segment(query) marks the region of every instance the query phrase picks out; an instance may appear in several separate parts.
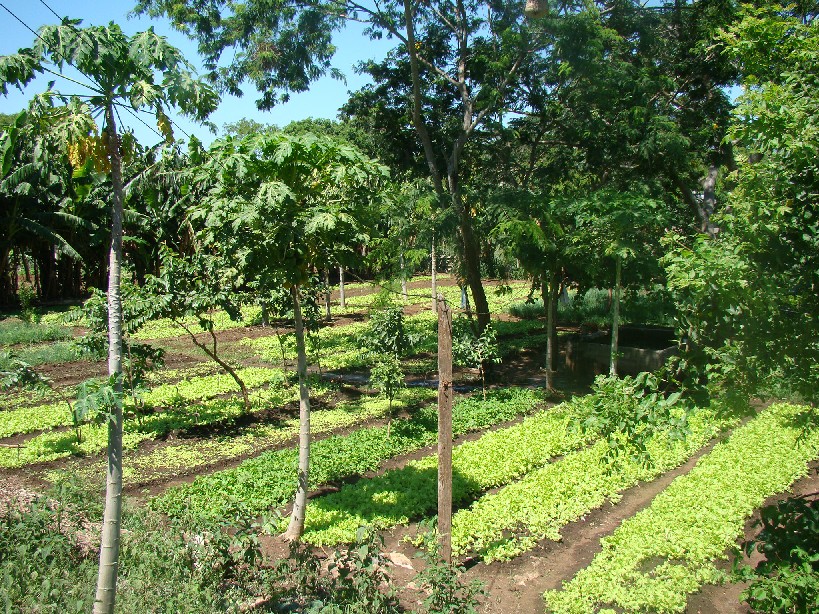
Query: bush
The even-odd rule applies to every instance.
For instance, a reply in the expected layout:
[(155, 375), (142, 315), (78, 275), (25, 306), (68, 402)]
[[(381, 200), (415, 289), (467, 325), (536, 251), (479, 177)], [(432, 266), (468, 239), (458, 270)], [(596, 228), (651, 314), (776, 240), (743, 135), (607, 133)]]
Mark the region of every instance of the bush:
[(819, 534), (819, 493), (801, 497), (792, 497), (762, 509), (756, 525), (762, 527), (756, 538), (743, 544), (747, 556), (755, 549), (766, 557), (755, 568), (745, 567), (735, 569), (735, 578), (751, 583), (741, 596), (755, 611), (768, 613), (789, 612), (808, 612), (819, 611)]
[(298, 542), (291, 543), (289, 558), (280, 560), (273, 570), (269, 592), (282, 610), (321, 614), (388, 614), (400, 612), (398, 602), (385, 571), (386, 562), (381, 552), (383, 540), (372, 533), (359, 530), (356, 542), (348, 549), (338, 549), (331, 555), (325, 572), (321, 561), (310, 547)]

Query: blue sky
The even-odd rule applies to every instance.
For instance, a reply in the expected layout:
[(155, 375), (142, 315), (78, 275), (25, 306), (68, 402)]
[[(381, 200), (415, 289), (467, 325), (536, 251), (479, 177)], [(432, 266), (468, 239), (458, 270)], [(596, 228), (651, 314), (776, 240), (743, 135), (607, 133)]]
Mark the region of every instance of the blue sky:
[[(349, 91), (356, 90), (367, 82), (367, 78), (353, 72), (355, 62), (368, 59), (382, 59), (395, 41), (371, 41), (361, 33), (361, 26), (352, 23), (346, 30), (338, 34), (335, 41), (338, 50), (333, 63), (347, 77), (347, 84), (326, 77), (314, 83), (309, 92), (293, 95), (288, 103), (268, 111), (261, 112), (255, 108), (256, 90), (248, 84), (242, 98), (224, 96), (218, 110), (209, 118), (221, 129), (223, 124), (245, 118), (283, 126), (291, 121), (309, 117), (324, 118), (335, 118), (339, 107), (346, 101)], [(152, 27), (183, 51), (186, 58), (198, 68), (200, 64), (195, 44), (171, 28), (167, 21), (126, 17), (134, 4), (134, 0), (106, 0), (92, 3), (75, 0), (45, 0), (47, 6), (40, 0), (2, 0), (2, 4), (7, 7), (28, 26), (35, 30), (42, 25), (56, 23), (57, 19), (48, 7), (59, 15), (83, 19), (84, 25), (101, 25), (114, 20), (128, 35)], [(15, 53), (19, 48), (31, 46), (35, 35), (0, 6), (0, 56)], [(39, 79), (28, 86), (23, 94), (11, 88), (7, 97), (0, 96), (0, 112), (13, 113), (25, 107), (31, 95), (44, 90), (53, 76)], [(152, 145), (160, 140), (157, 134), (126, 113), (122, 115), (123, 122), (133, 129), (139, 141), (146, 145)], [(209, 143), (214, 137), (208, 130), (184, 118), (172, 116), (173, 120), (186, 131)], [(58, 78), (54, 88), (67, 93), (81, 93), (79, 86)], [(149, 124), (153, 124), (150, 117), (142, 116)], [(185, 137), (177, 132), (177, 138)]]

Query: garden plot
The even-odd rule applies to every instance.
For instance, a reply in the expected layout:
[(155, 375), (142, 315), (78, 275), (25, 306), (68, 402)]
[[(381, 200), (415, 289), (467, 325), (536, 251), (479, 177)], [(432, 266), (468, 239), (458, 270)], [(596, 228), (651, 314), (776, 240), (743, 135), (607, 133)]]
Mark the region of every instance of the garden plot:
[[(296, 485), (292, 478), (292, 469), (297, 459), (297, 449), (289, 448), (264, 454), (245, 461), (237, 467), (198, 478), (191, 484), (171, 489), (152, 502), (152, 506), (172, 516), (184, 515), (210, 519), (233, 516), (240, 512), (254, 516), (260, 516), (291, 501)], [(437, 408), (421, 408), (408, 418), (394, 421), (389, 437), (385, 426), (374, 426), (314, 442), (311, 449), (311, 488), (376, 469), (385, 461), (396, 456), (433, 444), (437, 436)], [(455, 405), (453, 412), (453, 430), (456, 435), (484, 429), (529, 413), (542, 401), (535, 391), (508, 389), (491, 394), (486, 401), (476, 397), (463, 399)], [(403, 391), (403, 398), (433, 400), (436, 391), (416, 389)], [(368, 400), (369, 405), (379, 400)]]
[(678, 478), (653, 500), (650, 506), (627, 521), (609, 537), (602, 539), (603, 548), (588, 567), (564, 584), (563, 589), (545, 593), (547, 609), (556, 613), (585, 613), (594, 611), (659, 612), (683, 612), (690, 594), (706, 583), (718, 581), (721, 576), (715, 565), (742, 535), (746, 519), (767, 497), (785, 490), (798, 478), (806, 474), (809, 462), (819, 457), (819, 432), (804, 426), (816, 420), (816, 409), (779, 403), (770, 407), (749, 423), (737, 429), (727, 441), (718, 445), (687, 474)]

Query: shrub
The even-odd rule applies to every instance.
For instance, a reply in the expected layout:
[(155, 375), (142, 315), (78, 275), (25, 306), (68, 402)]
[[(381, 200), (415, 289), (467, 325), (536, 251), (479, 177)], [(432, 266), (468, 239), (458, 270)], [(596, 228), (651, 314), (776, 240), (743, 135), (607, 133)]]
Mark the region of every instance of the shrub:
[(766, 557), (753, 569), (749, 567), (735, 568), (735, 578), (751, 583), (741, 596), (755, 611), (769, 613), (819, 611), (819, 554), (816, 547), (819, 541), (819, 493), (805, 496), (789, 498), (761, 509), (760, 518), (755, 524), (762, 527), (757, 537), (744, 543), (744, 549), (748, 556), (755, 549)]

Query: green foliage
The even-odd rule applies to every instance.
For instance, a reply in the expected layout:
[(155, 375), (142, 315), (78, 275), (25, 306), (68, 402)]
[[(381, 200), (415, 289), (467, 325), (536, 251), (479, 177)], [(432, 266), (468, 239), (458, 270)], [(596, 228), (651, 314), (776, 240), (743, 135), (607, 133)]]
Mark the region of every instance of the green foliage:
[(19, 508), (13, 500), (0, 514), (0, 603), (5, 611), (28, 612), (60, 612), (75, 613), (87, 612), (92, 605), (91, 588), (96, 577), (97, 564), (93, 557), (87, 557), (77, 542), (77, 530), (84, 520), (83, 510), (69, 502), (39, 498), (29, 504), (22, 504)]
[(411, 344), (406, 331), (402, 306), (387, 304), (382, 306), (375, 306), (370, 310), (369, 319), (369, 324), (366, 330), (361, 336), (361, 343), (372, 353), (377, 356), (389, 354), (397, 358), (404, 355), (410, 348)]
[(18, 291), (18, 299), (21, 311), (20, 316), (22, 321), (27, 324), (38, 324), (40, 319), (40, 314), (35, 307), (36, 293), (32, 287), (28, 285), (21, 285)]
[[(260, 568), (259, 524), (224, 522), (195, 532), (181, 523), (169, 524), (157, 515), (141, 509), (130, 509), (124, 516), (117, 600), (118, 606), (127, 612), (186, 612), (207, 614), (235, 611), (236, 604), (262, 593), (264, 573)], [(28, 505), (7, 507), (0, 518), (0, 604), (5, 610), (19, 612), (88, 612), (92, 606), (98, 561), (96, 524), (101, 518), (101, 507), (94, 489), (83, 490), (70, 481)]]
[(608, 457), (610, 450), (605, 441), (598, 441), (590, 447), (567, 452), (563, 458), (529, 472), (518, 481), (510, 484), (499, 491), (480, 498), (469, 508), (458, 511), (453, 518), (453, 551), (458, 553), (475, 552), (486, 561), (508, 560), (530, 549), (541, 539), (559, 540), (562, 527), (610, 501), (617, 502), (622, 491), (642, 481), (648, 481), (681, 464), (730, 422), (717, 420), (712, 412), (704, 412), (692, 420), (694, 427), (686, 440), (675, 439), (666, 432), (658, 432), (644, 442), (652, 461), (652, 465), (646, 465), (638, 458), (626, 458), (613, 465)]
[(13, 388), (24, 388), (36, 390), (42, 392), (47, 391), (49, 387), (49, 381), (32, 369), (29, 364), (17, 357), (15, 353), (2, 350), (0, 353), (0, 390), (4, 391)]
[[(227, 421), (244, 413), (244, 403), (233, 399), (220, 399), (196, 404), (186, 401), (186, 397), (197, 398), (196, 383), (188, 386), (179, 386), (187, 395), (177, 394), (175, 386), (160, 387), (158, 391), (163, 397), (154, 397), (154, 392), (147, 392), (142, 400), (149, 404), (161, 399), (165, 411), (145, 413), (138, 421), (127, 416), (124, 425), (123, 444), (126, 450), (136, 448), (141, 442), (161, 436), (175, 430), (183, 430), (196, 425)], [(107, 438), (107, 426), (90, 423), (85, 429), (84, 437), (81, 444), (64, 432), (45, 432), (27, 441), (25, 448), (15, 451), (0, 448), (0, 467), (21, 467), (32, 463), (43, 462), (80, 454), (96, 454), (105, 449)], [(0, 424), (7, 429), (25, 432), (59, 424), (71, 424), (70, 416), (61, 402), (39, 408), (35, 407), (0, 413)], [(259, 402), (279, 406), (295, 399), (298, 391), (295, 387), (273, 387), (257, 391), (254, 395)], [(224, 391), (224, 387), (231, 388), (227, 377), (212, 376), (210, 395), (214, 396), (213, 389)], [(329, 412), (338, 422), (350, 424), (342, 419), (346, 412), (340, 411), (340, 415)], [(327, 389), (314, 385), (315, 394), (319, 396)], [(316, 418), (317, 426), (323, 425), (320, 413)], [(295, 432), (294, 426), (288, 425), (289, 432)], [(126, 409), (133, 399), (126, 399)], [(270, 377), (276, 378), (279, 373), (275, 371)], [(39, 411), (43, 411), (44, 417), (38, 417)]]
[(649, 507), (626, 521), (610, 536), (602, 540), (603, 548), (588, 567), (581, 571), (559, 591), (549, 591), (544, 595), (550, 612), (584, 614), (602, 607), (616, 608), (628, 611), (683, 612), (689, 595), (705, 583), (717, 581), (722, 575), (714, 565), (743, 533), (745, 520), (766, 498), (785, 489), (808, 470), (807, 463), (819, 455), (819, 431), (813, 430), (807, 436), (796, 422), (801, 414), (817, 410), (800, 406), (780, 404), (771, 406), (750, 422), (736, 429), (728, 440), (717, 445), (687, 474), (679, 477), (652, 501)]
[(809, 612), (819, 608), (819, 554), (816, 550), (816, 545), (819, 541), (819, 500), (815, 494), (798, 497), (790, 497), (775, 504), (764, 507), (760, 512), (760, 518), (754, 525), (762, 528), (754, 539), (744, 542), (745, 554), (750, 555), (755, 549), (766, 557), (753, 568), (746, 566), (737, 568), (740, 558), (735, 559), (735, 572), (737, 580), (751, 583), (743, 592), (742, 598), (757, 612), (773, 613), (786, 612)]
[(23, 321), (19, 322), (13, 319), (0, 320), (0, 346), (7, 346), (19, 344), (31, 344), (49, 341), (56, 341), (70, 339), (72, 335), (71, 329), (51, 323), (30, 323)]
[(58, 364), (80, 360), (84, 357), (82, 352), (74, 341), (62, 341), (54, 343), (41, 344), (25, 347), (21, 347), (15, 351), (19, 358), (30, 365), (35, 366), (45, 364)]
[[(134, 397), (147, 386), (147, 372), (161, 366), (164, 362), (164, 349), (148, 344), (135, 342), (132, 337), (152, 316), (155, 299), (143, 289), (129, 283), (121, 283), (123, 306), (122, 342), (123, 348), (123, 385), (129, 389)], [(83, 353), (94, 359), (98, 359), (104, 356), (108, 347), (108, 330), (109, 320), (107, 294), (97, 289), (93, 289), (91, 297), (79, 308), (68, 313), (67, 321), (82, 321), (88, 328), (88, 333), (76, 342)]]
[(389, 402), (388, 427), (388, 437), (389, 435), (389, 430), (392, 420), (392, 406), (393, 400), (398, 392), (406, 386), (403, 373), (400, 362), (396, 356), (392, 354), (387, 354), (377, 359), (370, 372), (370, 382), (372, 386), (379, 390), (380, 394), (387, 398)]
[[(307, 510), (304, 540), (319, 545), (333, 544), (352, 540), (359, 525), (383, 529), (434, 513), (437, 503), (436, 456), (429, 456), (374, 478), (343, 487), (339, 491), (314, 500)], [(548, 462), (553, 457), (579, 447), (587, 440), (581, 435), (567, 434), (568, 416), (565, 409), (554, 409), (533, 416), (514, 426), (484, 434), (480, 439), (458, 445), (453, 452), (453, 500), (457, 505), (470, 501), (483, 490), (507, 483)], [(521, 415), (532, 409), (539, 398), (530, 391), (513, 389), (506, 392), (494, 391), (488, 394), (486, 402), (474, 397), (462, 403), (474, 404), (485, 417), (482, 427)], [(453, 433), (464, 432), (462, 425), (480, 423), (481, 418), (457, 409), (460, 404), (454, 410)]]
[(460, 317), (453, 321), (452, 342), (453, 363), (478, 368), (480, 372), (484, 399), (486, 395), (486, 372), (490, 364), (498, 364), (502, 361), (496, 331), (491, 323), (486, 325), (480, 334), (476, 335), (470, 321), (465, 318)]
[(78, 443), (80, 443), (79, 427), (88, 418), (106, 422), (114, 419), (114, 415), (122, 410), (123, 404), (120, 375), (112, 375), (106, 381), (90, 380), (83, 382), (77, 386), (77, 398), (71, 410), (71, 417), (78, 436)]
[[(649, 289), (626, 288), (621, 297), (621, 322), (626, 323), (671, 326), (675, 324), (675, 306), (670, 293), (662, 286), (655, 286)], [(590, 288), (584, 292), (576, 292), (568, 303), (558, 301), (558, 320), (563, 322), (580, 323), (592, 323), (602, 327), (610, 324), (612, 307), (608, 289)], [(539, 319), (545, 317), (542, 299), (534, 299), (530, 302), (515, 303), (509, 307), (509, 314), (524, 319)]]
[(479, 599), (487, 594), (480, 580), (474, 579), (468, 584), (462, 581), (459, 576), (466, 570), (462, 567), (444, 561), (440, 554), (440, 548), (434, 532), (429, 532), (424, 539), (424, 543), (420, 555), (425, 564), (415, 579), (415, 583), (428, 592), (422, 603), (422, 612), (429, 614), (472, 614), (477, 612), (477, 607), (480, 603)]
[(647, 441), (660, 432), (667, 432), (672, 439), (684, 438), (688, 434), (685, 404), (680, 402), (682, 392), (674, 392), (666, 396), (660, 389), (662, 382), (657, 375), (647, 372), (643, 372), (635, 377), (627, 376), (623, 377), (598, 375), (594, 381), (592, 394), (577, 399), (573, 402), (581, 409), (582, 421), (577, 425), (585, 431), (599, 435), (606, 439), (609, 447), (608, 456), (610, 462), (629, 455), (643, 462), (651, 463), (646, 446)]
[[(234, 514), (239, 501), (251, 513), (260, 514), (271, 508), (283, 507), (292, 498), (297, 485), (290, 471), (296, 461), (297, 449), (285, 449), (265, 453), (244, 462), (236, 468), (198, 477), (192, 484), (170, 489), (151, 503), (156, 509), (173, 516), (187, 514), (193, 517), (217, 518)], [(370, 427), (357, 430), (345, 436), (335, 436), (313, 442), (311, 450), (311, 486), (317, 486), (377, 469), (382, 462), (399, 454), (410, 452), (434, 443), (437, 435), (437, 416), (435, 408), (421, 408), (408, 419), (395, 421), (388, 438), (385, 427)], [(463, 399), (453, 408), (453, 432), (457, 434), (480, 430), (530, 411), (538, 397), (528, 391), (499, 392), (487, 402), (472, 398)], [(435, 391), (408, 390), (401, 392), (408, 404), (434, 399)], [(312, 426), (320, 431), (322, 417), (327, 411), (314, 413)], [(340, 408), (352, 412), (355, 406)]]
[(816, 190), (819, 142), (819, 83), (814, 68), (819, 60), (819, 35), (813, 18), (806, 18), (801, 9), (774, 4), (744, 5), (738, 21), (720, 31), (717, 38), (722, 54), (736, 66), (742, 78), (743, 95), (739, 97), (727, 139), (733, 141), (739, 168), (730, 178), (731, 191), (719, 220), (720, 230), (717, 240), (688, 242), (676, 238), (667, 263), (670, 284), (681, 307), (681, 332), (689, 337), (692, 350), (688, 358), (700, 378), (710, 378), (714, 392), (738, 393), (748, 396), (775, 383), (780, 390), (783, 383), (808, 402), (816, 401), (819, 388), (819, 325), (815, 316), (819, 309), (819, 201)]
[(309, 546), (295, 542), (291, 543), (289, 556), (278, 561), (270, 576), (270, 592), (281, 608), (313, 614), (390, 614), (403, 611), (385, 573), (386, 559), (381, 553), (384, 541), (373, 532), (360, 531), (351, 547), (337, 550), (331, 555), (325, 567)]

